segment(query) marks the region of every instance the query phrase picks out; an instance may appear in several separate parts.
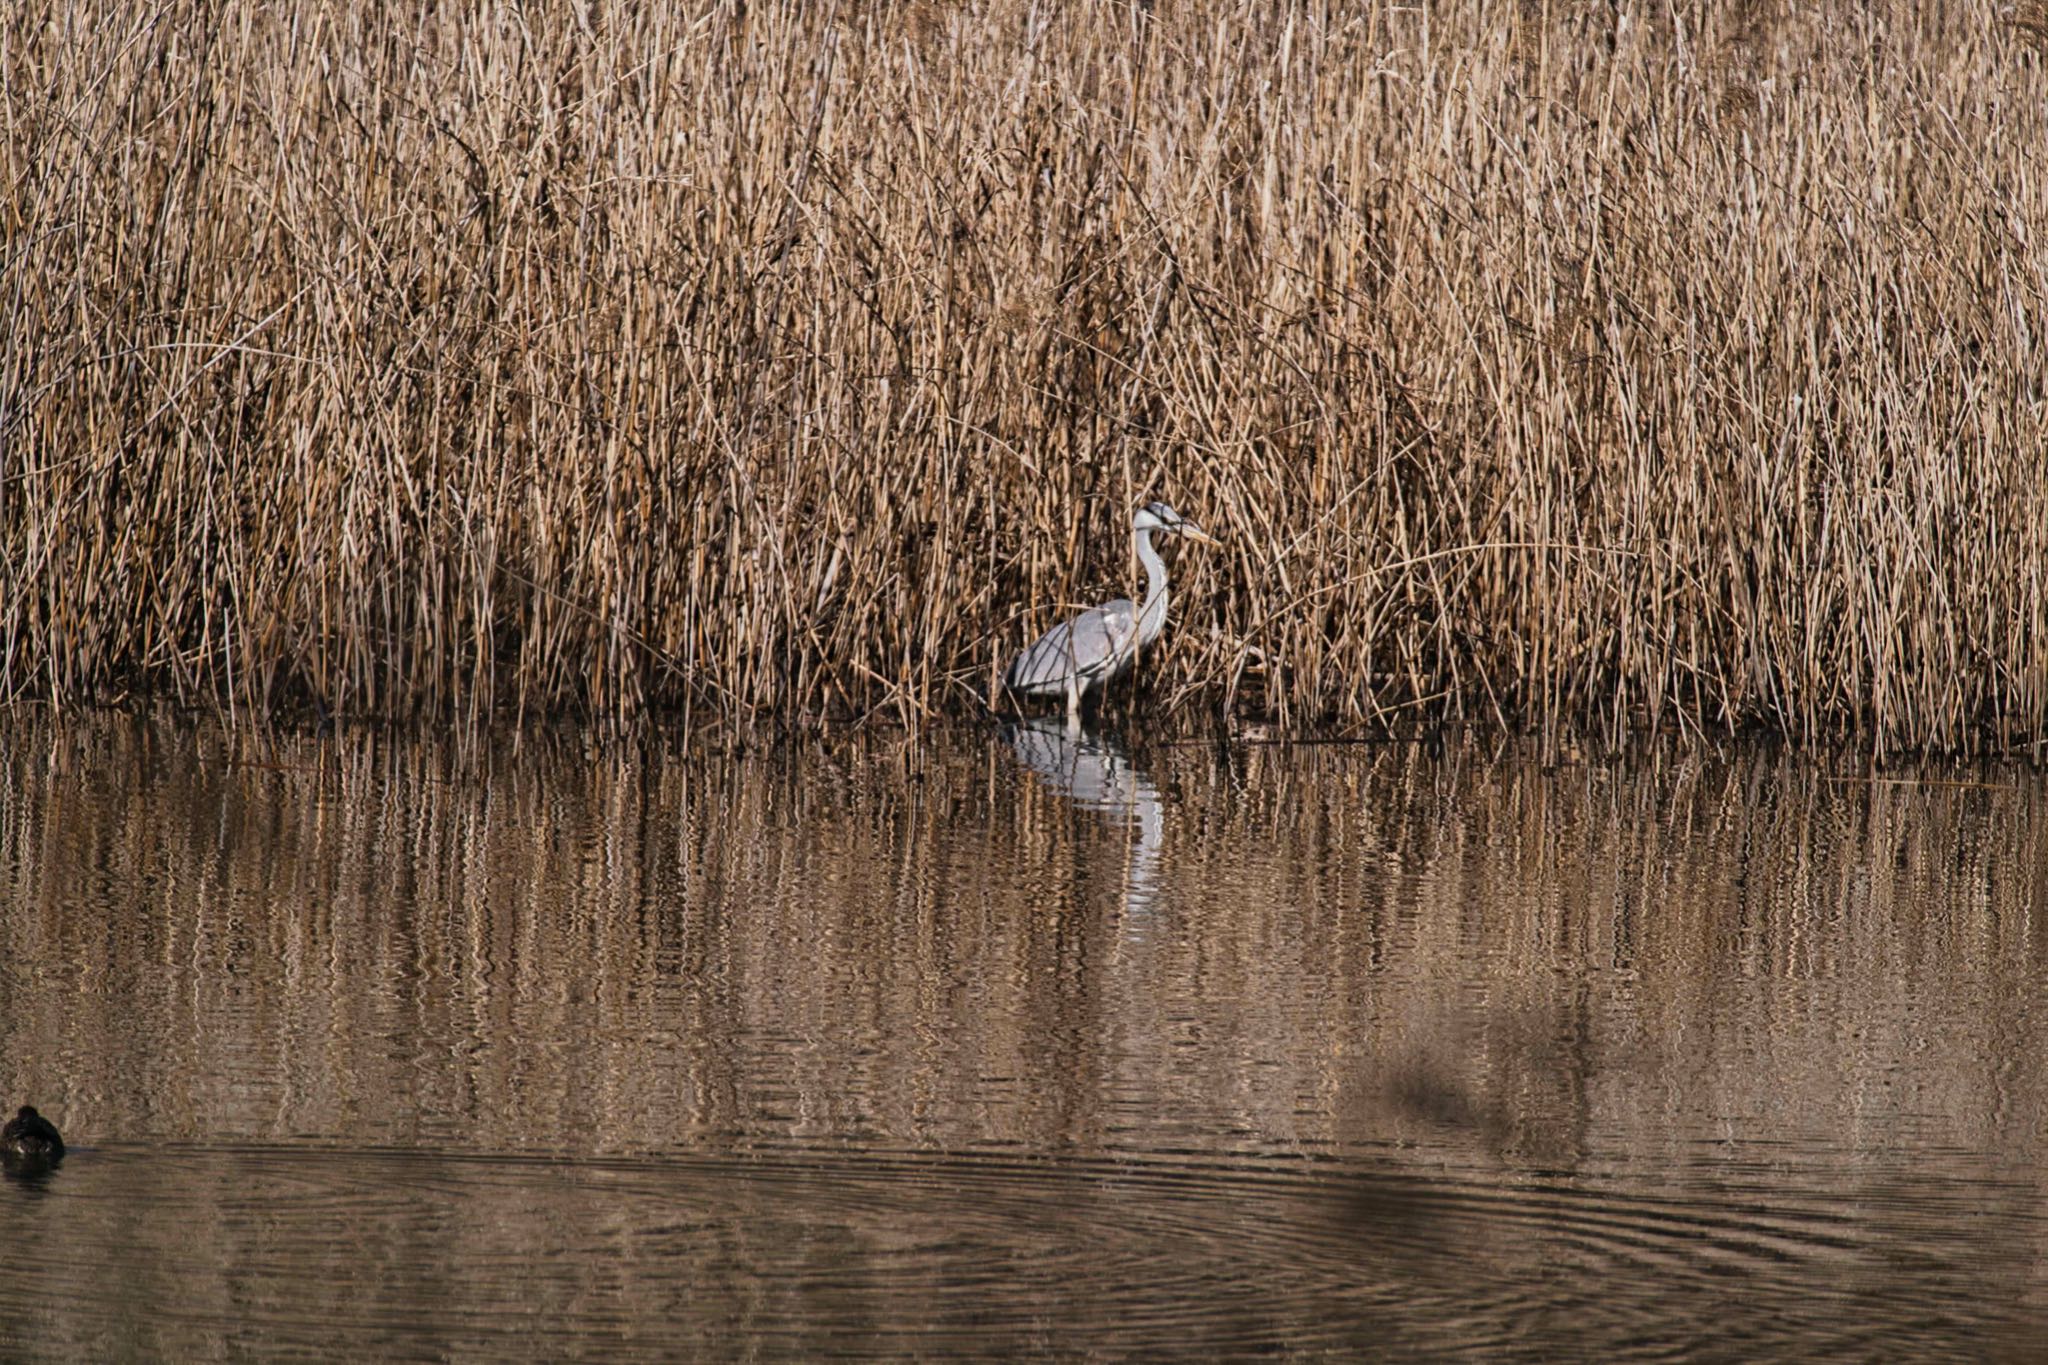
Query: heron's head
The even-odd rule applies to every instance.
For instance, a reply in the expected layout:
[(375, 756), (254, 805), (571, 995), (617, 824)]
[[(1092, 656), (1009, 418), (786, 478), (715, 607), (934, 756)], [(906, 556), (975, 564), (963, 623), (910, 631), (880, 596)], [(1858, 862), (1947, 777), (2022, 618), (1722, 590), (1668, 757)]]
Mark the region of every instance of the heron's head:
[(1153, 501), (1143, 507), (1135, 514), (1133, 524), (1135, 531), (1151, 530), (1178, 536), (1205, 544), (1217, 544), (1215, 540), (1192, 522), (1183, 517), (1169, 505), (1161, 501)]

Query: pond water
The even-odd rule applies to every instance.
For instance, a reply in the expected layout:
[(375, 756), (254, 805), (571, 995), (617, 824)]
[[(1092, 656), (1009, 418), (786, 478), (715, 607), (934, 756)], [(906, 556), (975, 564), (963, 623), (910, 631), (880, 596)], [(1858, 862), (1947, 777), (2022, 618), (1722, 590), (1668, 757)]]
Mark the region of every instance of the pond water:
[(0, 1358), (1164, 1355), (2021, 1358), (2042, 1349), (2048, 1302), (2048, 782), (2023, 766), (1884, 772), (1770, 748), (1650, 748), (1618, 760), (1543, 766), (1510, 744), (1217, 747), (994, 728), (729, 751), (714, 741), (610, 744), (557, 734), (476, 750), (393, 736), (263, 737), (133, 716), (60, 721), (22, 709), (0, 716), (0, 1104), (36, 1103), (74, 1146), (55, 1172), (0, 1181)]

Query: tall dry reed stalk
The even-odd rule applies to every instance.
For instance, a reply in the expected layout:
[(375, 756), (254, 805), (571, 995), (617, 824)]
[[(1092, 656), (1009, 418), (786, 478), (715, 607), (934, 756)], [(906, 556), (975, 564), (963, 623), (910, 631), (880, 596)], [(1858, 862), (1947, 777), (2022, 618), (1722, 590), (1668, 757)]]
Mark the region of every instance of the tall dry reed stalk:
[(618, 718), (673, 704), (740, 717), (892, 714), (912, 722), (986, 694), (996, 662), (1060, 612), (1129, 584), (1128, 510), (1161, 494), (1229, 538), (1225, 554), (1183, 559), (1174, 631), (1145, 671), (1155, 711), (1213, 708), (1347, 733), (1441, 717), (1559, 730), (1757, 725), (1887, 749), (2029, 746), (2048, 724), (2048, 253), (2048, 32), (2038, 8), (1989, 4), (1159, 4), (665, 5), (262, 6), (243, 0), (17, 0), (0, 27), (0, 690), (67, 701), (135, 687), (259, 710), (310, 698), (345, 713), (474, 717), (572, 707)]

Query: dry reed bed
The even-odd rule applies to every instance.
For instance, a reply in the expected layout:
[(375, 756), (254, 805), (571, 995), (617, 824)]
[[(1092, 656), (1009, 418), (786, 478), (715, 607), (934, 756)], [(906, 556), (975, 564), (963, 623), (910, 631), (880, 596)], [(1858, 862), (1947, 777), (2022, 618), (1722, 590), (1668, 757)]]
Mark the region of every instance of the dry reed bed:
[(261, 709), (311, 698), (346, 713), (477, 716), (572, 707), (618, 718), (674, 703), (737, 717), (891, 713), (912, 722), (986, 694), (995, 662), (1061, 609), (1127, 588), (1129, 507), (1158, 493), (1229, 538), (1226, 553), (1183, 555), (1174, 635), (1149, 669), (1152, 709), (1213, 709), (1350, 732), (1441, 717), (1560, 729), (1764, 724), (1803, 737), (1854, 734), (1873, 749), (2031, 745), (2048, 709), (2043, 319), (2048, 319), (2048, 25), (1996, 4), (1372, 6), (1354, 14), (1278, 4), (803, 6), (262, 7), (239, 0), (26, 1), (0, 22), (0, 690), (67, 701), (134, 687)]

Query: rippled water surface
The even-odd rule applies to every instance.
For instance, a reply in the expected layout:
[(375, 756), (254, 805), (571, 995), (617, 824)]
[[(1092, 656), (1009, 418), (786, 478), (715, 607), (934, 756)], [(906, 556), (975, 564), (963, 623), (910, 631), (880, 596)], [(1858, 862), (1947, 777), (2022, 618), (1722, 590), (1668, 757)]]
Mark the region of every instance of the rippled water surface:
[(2048, 1315), (2048, 783), (2024, 767), (1882, 772), (1770, 750), (1649, 750), (1626, 760), (1549, 766), (1489, 745), (1240, 747), (1067, 739), (1057, 728), (727, 752), (716, 744), (603, 746), (560, 735), (478, 752), (394, 737), (256, 738), (133, 718), (59, 722), (0, 714), (0, 1103), (35, 1102), (74, 1144), (54, 1173), (0, 1181), (0, 1358), (1353, 1355), (1398, 1357), (2039, 1358)]

